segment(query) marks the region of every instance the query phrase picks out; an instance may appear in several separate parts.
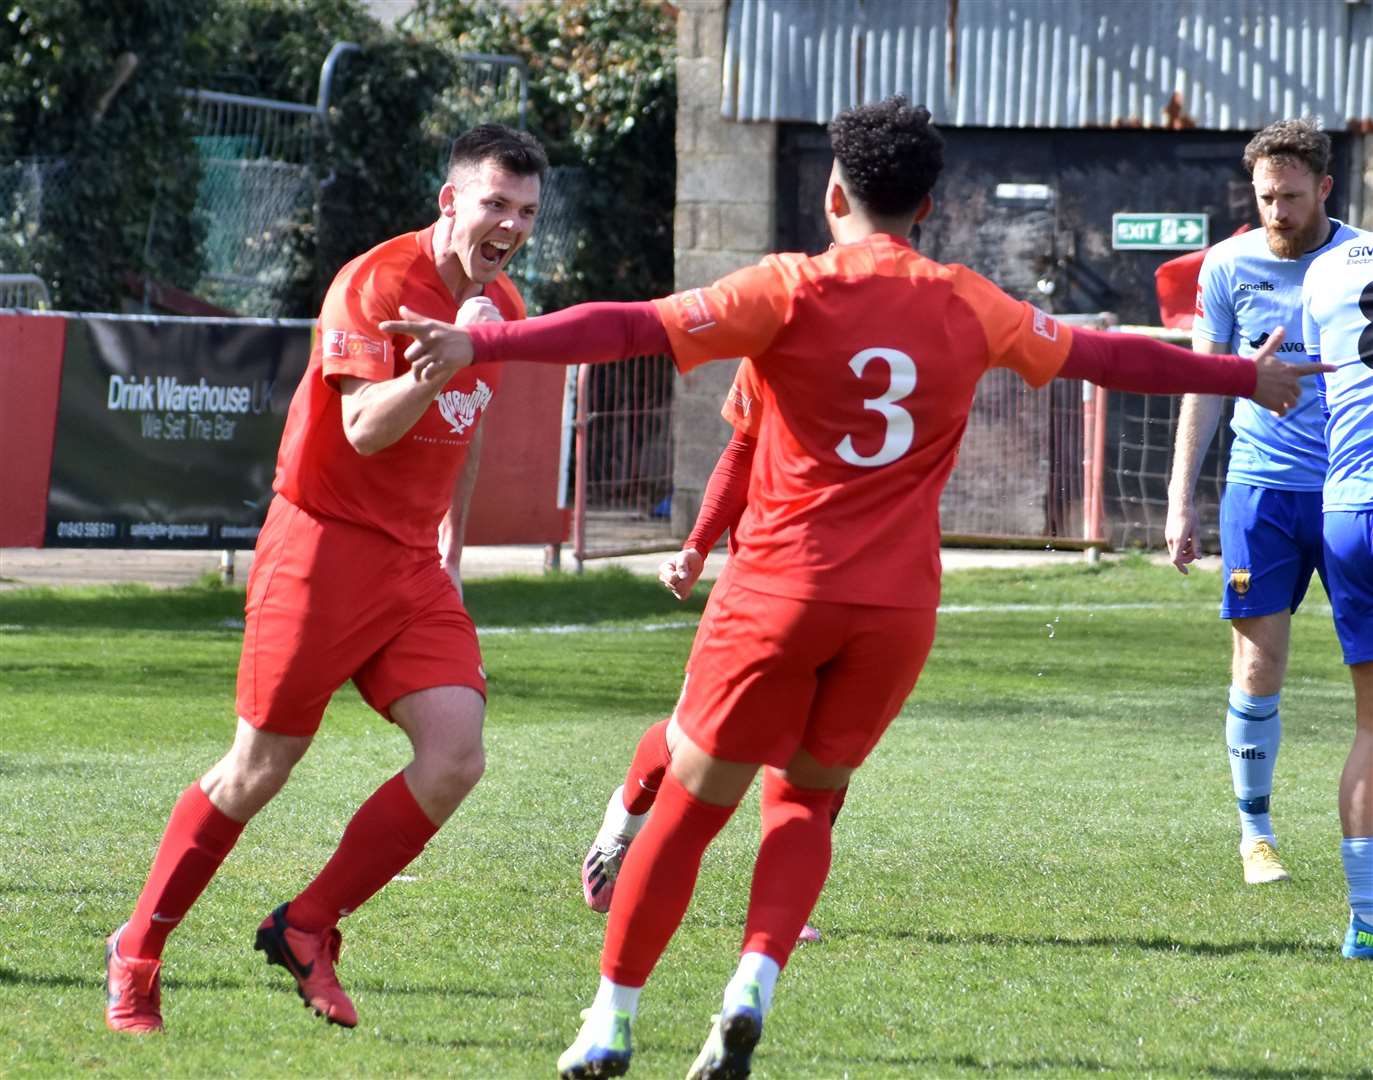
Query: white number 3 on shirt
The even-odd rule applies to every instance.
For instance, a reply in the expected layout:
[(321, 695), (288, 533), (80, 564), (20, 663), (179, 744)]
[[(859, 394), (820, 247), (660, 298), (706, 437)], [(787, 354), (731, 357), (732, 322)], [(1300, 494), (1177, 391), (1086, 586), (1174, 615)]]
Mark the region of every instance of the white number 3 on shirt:
[(879, 467), (895, 461), (910, 449), (914, 438), (914, 425), (912, 415), (897, 403), (913, 393), (917, 381), (915, 364), (910, 356), (897, 350), (885, 348), (869, 348), (858, 353), (848, 362), (855, 375), (861, 379), (865, 368), (875, 358), (886, 362), (890, 375), (889, 385), (880, 396), (863, 400), (864, 409), (879, 413), (885, 419), (886, 429), (882, 444), (875, 454), (864, 456), (855, 451), (852, 435), (846, 434), (835, 449), (840, 459), (852, 465), (866, 467)]

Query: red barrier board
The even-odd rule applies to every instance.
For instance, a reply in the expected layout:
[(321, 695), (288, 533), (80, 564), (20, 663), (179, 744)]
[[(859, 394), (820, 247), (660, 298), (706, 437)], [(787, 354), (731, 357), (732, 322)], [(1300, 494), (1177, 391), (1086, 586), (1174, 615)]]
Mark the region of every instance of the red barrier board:
[[(310, 347), (308, 324), (265, 324), (259, 321), (168, 319), (28, 314), (0, 315), (0, 547), (250, 547), (269, 497), (276, 447), (287, 404)], [(557, 543), (567, 539), (570, 515), (557, 504), (565, 373), (560, 366), (510, 364), (486, 418), (482, 460), (466, 535), (467, 544)], [(238, 411), (227, 419), (204, 411), (231, 406)]]
[(62, 316), (0, 314), (0, 547), (36, 547), (42, 545), (60, 386), (66, 324)]
[(485, 429), (477, 486), (471, 503), (465, 541), (472, 546), (521, 543), (561, 543), (569, 537), (570, 509), (557, 508), (562, 418), (566, 369), (557, 365), (507, 362), (500, 387), (484, 419)]

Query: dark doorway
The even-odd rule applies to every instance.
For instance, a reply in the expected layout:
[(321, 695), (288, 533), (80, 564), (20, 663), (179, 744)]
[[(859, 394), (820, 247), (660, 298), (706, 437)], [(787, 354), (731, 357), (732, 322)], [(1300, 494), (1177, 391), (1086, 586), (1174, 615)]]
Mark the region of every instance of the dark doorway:
[[(1227, 237), (1244, 223), (1257, 224), (1252, 190), (1239, 158), (1251, 134), (1191, 131), (999, 129), (945, 128), (946, 169), (935, 191), (936, 211), (920, 229), (919, 250), (938, 261), (965, 263), (1016, 296), (1055, 313), (1114, 311), (1126, 323), (1155, 324), (1158, 320), (1153, 271), (1179, 252), (1111, 250), (1111, 223), (1113, 212), (1203, 212), (1209, 214), (1211, 242)], [(778, 247), (783, 250), (822, 251), (830, 241), (820, 209), (831, 160), (827, 134), (821, 126), (784, 124), (780, 132), (778, 182)], [(1331, 173), (1338, 179), (1328, 209), (1343, 219), (1349, 196), (1339, 179), (1347, 176), (1348, 139), (1336, 132)]]

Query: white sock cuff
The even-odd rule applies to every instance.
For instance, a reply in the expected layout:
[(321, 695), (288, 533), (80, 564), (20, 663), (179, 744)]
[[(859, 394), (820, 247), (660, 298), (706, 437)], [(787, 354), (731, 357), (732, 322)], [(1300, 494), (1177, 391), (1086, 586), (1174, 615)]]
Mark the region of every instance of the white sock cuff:
[(639, 998), (643, 987), (631, 987), (617, 984), (602, 975), (596, 996), (591, 1007), (593, 1011), (604, 1011), (626, 1012), (632, 1018), (636, 1016)]
[[(741, 987), (751, 982), (757, 982), (760, 988), (761, 1002), (764, 1013), (769, 1012), (775, 988), (776, 982), (781, 970), (780, 965), (772, 958), (761, 952), (746, 952), (741, 957), (735, 974), (731, 980), (730, 987), (737, 986)], [(729, 996), (730, 988), (727, 988), (725, 996)]]

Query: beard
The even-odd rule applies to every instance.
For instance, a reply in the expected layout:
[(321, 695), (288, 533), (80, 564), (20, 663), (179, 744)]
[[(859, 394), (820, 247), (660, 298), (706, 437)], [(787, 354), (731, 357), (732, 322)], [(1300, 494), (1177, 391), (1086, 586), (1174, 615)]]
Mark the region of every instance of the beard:
[(1324, 238), (1323, 234), (1329, 226), (1317, 216), (1302, 227), (1281, 232), (1265, 225), (1266, 239), (1271, 252), (1279, 258), (1296, 260), (1321, 245)]

